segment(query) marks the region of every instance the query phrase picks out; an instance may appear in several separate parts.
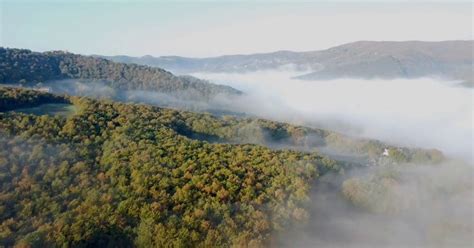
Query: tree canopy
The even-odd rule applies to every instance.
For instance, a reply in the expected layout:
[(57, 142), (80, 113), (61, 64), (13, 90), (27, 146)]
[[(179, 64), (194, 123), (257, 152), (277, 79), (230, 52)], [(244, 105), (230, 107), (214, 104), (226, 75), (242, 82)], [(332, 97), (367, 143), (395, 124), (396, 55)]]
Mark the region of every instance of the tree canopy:
[[(75, 97), (55, 96), (47, 102), (72, 102), (79, 110), (77, 114), (68, 118), (59, 116), (27, 115), (13, 111), (0, 113), (0, 235), (0, 245), (51, 246), (135, 246), (144, 247), (169, 245), (184, 247), (207, 246), (261, 246), (270, 242), (272, 234), (307, 218), (306, 206), (311, 181), (325, 168), (338, 169), (335, 162), (318, 154), (286, 150), (273, 150), (260, 145), (210, 143), (181, 135), (180, 122), (187, 123), (183, 117), (193, 114), (143, 105), (126, 104)], [(30, 105), (41, 103), (43, 97), (53, 95), (24, 90), (4, 88), (0, 96), (13, 104), (15, 99)]]

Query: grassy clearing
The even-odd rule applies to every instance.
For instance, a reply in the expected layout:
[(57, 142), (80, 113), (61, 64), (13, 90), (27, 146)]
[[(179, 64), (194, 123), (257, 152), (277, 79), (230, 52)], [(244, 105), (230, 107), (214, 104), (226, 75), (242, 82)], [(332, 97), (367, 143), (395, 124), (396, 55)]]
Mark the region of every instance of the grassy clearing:
[(69, 117), (73, 115), (77, 112), (77, 108), (73, 105), (71, 104), (55, 103), (53, 104), (43, 104), (39, 106), (35, 107), (25, 108), (16, 109), (13, 111), (18, 112), (20, 112), (28, 114), (43, 115), (50, 115), (52, 116), (57, 115), (65, 117)]

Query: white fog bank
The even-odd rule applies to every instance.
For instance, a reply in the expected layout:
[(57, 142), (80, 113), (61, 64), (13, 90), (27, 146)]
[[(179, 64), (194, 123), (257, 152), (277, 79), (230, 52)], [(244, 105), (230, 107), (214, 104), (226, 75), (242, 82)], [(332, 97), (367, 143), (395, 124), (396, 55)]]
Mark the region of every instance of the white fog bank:
[(262, 117), (299, 124), (313, 125), (331, 128), (354, 135), (378, 139), (400, 145), (439, 149), (449, 156), (461, 158), (469, 162), (473, 162), (473, 92), (473, 88), (456, 87), (455, 83), (426, 78), (421, 79), (369, 80), (346, 79), (323, 81), (305, 81), (292, 78), (301, 74), (289, 71), (263, 71), (259, 72), (238, 74), (195, 73), (193, 76), (234, 87), (247, 93), (243, 98), (219, 103), (229, 105), (234, 110), (254, 114)]

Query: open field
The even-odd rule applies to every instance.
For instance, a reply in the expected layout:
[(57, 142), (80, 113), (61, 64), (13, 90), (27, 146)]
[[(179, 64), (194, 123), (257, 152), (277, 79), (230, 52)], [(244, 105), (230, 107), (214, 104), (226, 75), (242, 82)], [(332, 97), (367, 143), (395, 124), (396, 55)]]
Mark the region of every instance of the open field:
[(28, 114), (43, 115), (57, 115), (65, 117), (69, 117), (77, 112), (77, 110), (75, 106), (71, 104), (61, 104), (55, 103), (53, 104), (43, 104), (39, 106), (35, 107), (26, 108), (22, 108), (14, 110), (16, 112), (20, 112)]

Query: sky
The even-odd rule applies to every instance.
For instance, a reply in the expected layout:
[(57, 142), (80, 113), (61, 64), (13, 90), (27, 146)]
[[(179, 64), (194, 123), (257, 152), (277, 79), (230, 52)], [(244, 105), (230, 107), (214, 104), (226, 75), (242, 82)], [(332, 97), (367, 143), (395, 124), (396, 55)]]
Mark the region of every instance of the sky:
[(83, 54), (152, 56), (175, 55), (197, 57), (204, 57), (228, 54), (244, 54), (282, 50), (305, 51), (325, 49), (337, 45), (360, 40), (423, 40), (428, 41), (472, 39), (473, 4), (469, 2), (447, 1), (439, 1), (427, 3), (422, 1), (381, 1), (363, 2), (353, 1), (290, 1), (146, 1), (81, 1), (77, 0), (51, 1), (0, 0), (0, 46), (31, 49), (35, 51), (62, 50)]

